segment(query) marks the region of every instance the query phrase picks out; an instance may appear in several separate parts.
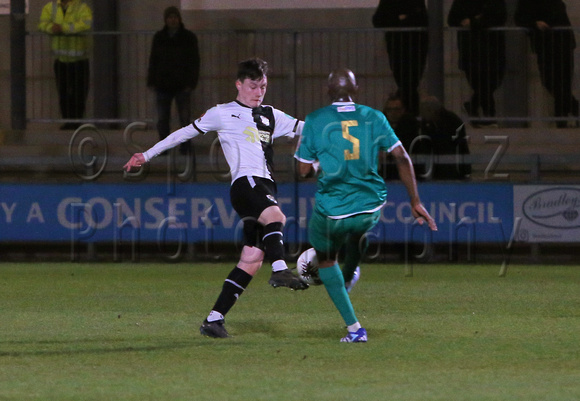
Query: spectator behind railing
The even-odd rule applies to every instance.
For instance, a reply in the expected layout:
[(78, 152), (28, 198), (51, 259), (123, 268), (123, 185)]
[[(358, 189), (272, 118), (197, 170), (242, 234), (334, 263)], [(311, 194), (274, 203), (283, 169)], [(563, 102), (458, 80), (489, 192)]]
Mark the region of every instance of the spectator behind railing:
[[(55, 57), (54, 68), (61, 112), (63, 119), (81, 119), (84, 115), (89, 87), (89, 80), (90, 76), (88, 54), (88, 46), (89, 36), (82, 34), (92, 29), (92, 12), (89, 6), (80, 0), (60, 0), (60, 2), (52, 1), (46, 4), (42, 10), (38, 29), (51, 36), (51, 49)], [(69, 122), (61, 126), (61, 129), (76, 129), (80, 124)]]
[(390, 67), (397, 85), (399, 93), (403, 99), (408, 111), (417, 115), (419, 110), (419, 99), (418, 90), (425, 68), (428, 49), (428, 35), (426, 29), (428, 25), (428, 15), (424, 0), (381, 0), (372, 19), (373, 26), (379, 28), (425, 28), (425, 30), (417, 31), (404, 30), (398, 31), (387, 31), (385, 35), (386, 45)]
[(491, 126), (497, 126), (496, 122), (489, 119), (477, 120), (480, 115), (480, 107), (484, 118), (496, 117), (494, 93), (501, 84), (504, 77), (506, 64), (505, 43), (505, 33), (497, 30), (489, 30), (488, 28), (504, 26), (507, 18), (506, 4), (504, 0), (454, 0), (448, 15), (448, 25), (452, 27), (460, 27), (468, 29), (458, 31), (457, 35), (459, 56), (459, 67), (464, 73), (473, 92), (470, 100), (463, 103), (465, 110), (469, 116), (474, 118), (471, 122), (474, 127)]
[(397, 94), (391, 94), (385, 103), (383, 109), (383, 113), (394, 130), (397, 136), (401, 141), (405, 149), (410, 153), (413, 140), (418, 136), (420, 127), (417, 117), (407, 111), (401, 97)]
[[(192, 32), (184, 27), (179, 10), (172, 6), (165, 9), (164, 14), (164, 27), (154, 35), (149, 62), (147, 81), (147, 85), (155, 91), (157, 108), (157, 128), (160, 141), (170, 134), (171, 107), (174, 98), (176, 103), (181, 128), (191, 123), (191, 95), (198, 82), (200, 70), (200, 59), (197, 36)], [(190, 140), (180, 144), (180, 153), (186, 154), (190, 146)]]
[[(398, 94), (391, 94), (386, 101), (382, 110), (392, 128), (407, 152), (411, 155), (414, 150), (413, 141), (419, 136), (420, 126), (419, 122), (416, 116), (406, 110), (405, 106), (401, 98)], [(396, 167), (393, 163), (388, 163), (382, 166), (383, 176), (386, 179), (399, 179), (398, 171)], [(418, 166), (414, 164), (416, 176), (424, 172), (421, 166), (421, 171), (418, 170)]]
[[(561, 0), (518, 0), (514, 18), (516, 25), (530, 29), (530, 38), (532, 49), (536, 54), (538, 67), (542, 84), (554, 96), (554, 116), (562, 118), (572, 115), (576, 118), (576, 125), (578, 125), (579, 103), (572, 93), (572, 84), (574, 68), (574, 50), (576, 46), (573, 29), (557, 29), (563, 27), (570, 27), (571, 23), (567, 14), (565, 3)], [(568, 126), (567, 121), (559, 120), (556, 127), (563, 128)]]
[[(470, 154), (467, 142), (465, 124), (457, 114), (445, 108), (435, 96), (427, 96), (421, 100), (420, 108), (421, 124), (421, 140), (417, 147), (417, 153), (431, 154), (435, 163), (431, 166), (427, 166), (426, 177), (438, 180), (453, 179), (468, 179), (471, 173), (471, 165), (463, 160), (462, 156)], [(438, 155), (446, 156), (452, 156), (453, 160), (445, 160), (441, 163), (437, 163)]]

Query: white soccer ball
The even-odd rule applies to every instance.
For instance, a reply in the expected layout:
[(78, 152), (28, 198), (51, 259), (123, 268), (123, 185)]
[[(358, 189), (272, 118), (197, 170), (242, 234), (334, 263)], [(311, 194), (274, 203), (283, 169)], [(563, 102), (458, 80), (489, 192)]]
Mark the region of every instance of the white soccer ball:
[(323, 284), (319, 276), (318, 271), (318, 262), (316, 254), (314, 248), (310, 248), (302, 253), (299, 257), (297, 261), (297, 271), (300, 278), (305, 282), (310, 285), (314, 285), (315, 286)]

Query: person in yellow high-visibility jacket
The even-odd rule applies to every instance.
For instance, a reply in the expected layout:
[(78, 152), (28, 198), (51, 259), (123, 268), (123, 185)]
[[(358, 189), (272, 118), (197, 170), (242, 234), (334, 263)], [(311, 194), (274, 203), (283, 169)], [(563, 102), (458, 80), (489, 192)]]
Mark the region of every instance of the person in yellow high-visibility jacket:
[[(38, 28), (51, 36), (51, 49), (55, 57), (54, 69), (59, 97), (59, 101), (62, 118), (66, 120), (80, 120), (84, 115), (89, 88), (89, 77), (90, 73), (88, 53), (89, 36), (85, 33), (92, 28), (92, 12), (89, 6), (81, 0), (56, 0), (48, 3), (43, 7)], [(79, 126), (78, 122), (69, 122), (63, 124), (62, 129), (73, 129)]]

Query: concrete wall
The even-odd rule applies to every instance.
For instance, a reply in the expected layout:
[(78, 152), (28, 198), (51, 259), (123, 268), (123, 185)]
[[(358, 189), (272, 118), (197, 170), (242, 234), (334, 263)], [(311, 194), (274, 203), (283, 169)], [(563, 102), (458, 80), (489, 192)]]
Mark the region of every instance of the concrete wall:
[(2, 15), (0, 18), (0, 46), (3, 50), (0, 53), (0, 146), (2, 143), (2, 131), (10, 127), (10, 122), (10, 70), (10, 40), (10, 29), (9, 16)]

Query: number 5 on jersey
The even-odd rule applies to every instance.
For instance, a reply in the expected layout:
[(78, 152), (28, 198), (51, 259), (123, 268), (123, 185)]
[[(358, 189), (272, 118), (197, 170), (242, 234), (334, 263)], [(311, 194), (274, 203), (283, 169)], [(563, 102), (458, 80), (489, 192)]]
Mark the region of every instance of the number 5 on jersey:
[(342, 129), (342, 136), (347, 140), (352, 143), (352, 151), (345, 149), (344, 152), (344, 160), (358, 160), (360, 157), (360, 144), (359, 139), (353, 136), (349, 132), (349, 127), (358, 126), (358, 121), (354, 120), (341, 121)]

